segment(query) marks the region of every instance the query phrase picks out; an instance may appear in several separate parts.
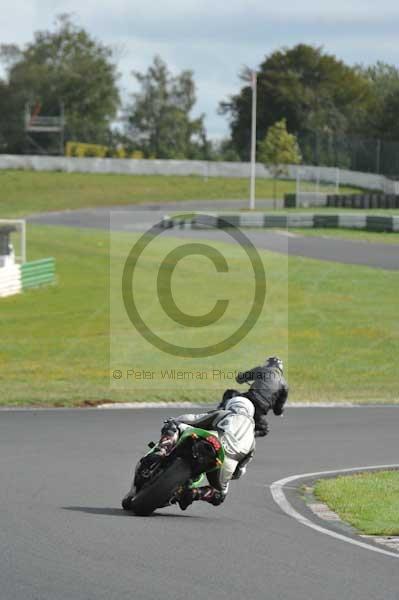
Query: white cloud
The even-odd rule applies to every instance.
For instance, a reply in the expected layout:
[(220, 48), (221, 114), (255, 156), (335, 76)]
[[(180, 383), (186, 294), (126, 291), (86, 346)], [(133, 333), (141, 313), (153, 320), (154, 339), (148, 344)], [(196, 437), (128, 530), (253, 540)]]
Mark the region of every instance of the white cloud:
[(315, 44), (351, 64), (358, 62), (371, 63), (379, 59), (394, 63), (399, 63), (399, 49), (396, 41), (399, 28), (399, 2), (391, 0), (337, 0), (333, 2), (280, 0), (279, 4), (260, 0), (196, 0), (160, 0), (156, 3), (146, 3), (141, 0), (60, 0), (16, 0), (3, 6), (0, 21), (0, 42), (5, 43), (16, 42), (22, 44), (32, 39), (34, 30), (50, 28), (57, 13), (73, 12), (78, 23), (103, 42), (124, 49), (118, 66), (122, 74), (121, 84), (126, 94), (134, 89), (134, 79), (129, 75), (132, 70), (145, 71), (156, 53), (161, 55), (173, 72), (188, 68), (194, 71), (198, 94), (197, 114), (205, 111), (208, 131), (212, 136), (227, 133), (227, 120), (216, 115), (218, 102), (240, 88), (238, 73), (243, 64), (256, 66), (273, 50), (301, 42)]

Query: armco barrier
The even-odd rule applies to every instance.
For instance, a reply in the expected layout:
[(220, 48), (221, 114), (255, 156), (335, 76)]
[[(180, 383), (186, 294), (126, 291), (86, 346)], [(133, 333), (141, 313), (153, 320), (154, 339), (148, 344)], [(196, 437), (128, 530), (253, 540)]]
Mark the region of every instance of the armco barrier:
[(210, 215), (198, 213), (186, 218), (165, 216), (161, 223), (162, 228), (171, 228), (175, 227), (196, 229), (201, 228), (209, 229), (216, 228), (226, 228), (228, 222), (232, 226), (246, 228), (256, 227), (269, 228), (339, 228), (360, 229), (374, 231), (399, 232), (399, 216), (388, 216), (356, 214), (313, 214), (307, 213), (299, 214), (273, 215), (265, 213), (239, 214), (216, 214)]
[(366, 222), (366, 226), (367, 230), (374, 231), (393, 231), (393, 222), (392, 217), (378, 216), (372, 215), (374, 216), (367, 216)]
[(345, 214), (339, 214), (338, 217), (338, 227), (342, 228), (357, 229), (365, 229), (367, 221), (367, 215), (359, 214), (361, 215)]
[(312, 228), (314, 225), (313, 218), (313, 214), (307, 213), (299, 214), (296, 213), (292, 214), (287, 214), (287, 227), (294, 228)]
[(251, 227), (255, 228), (264, 226), (264, 215), (261, 213), (254, 213), (251, 212), (247, 213), (243, 213), (240, 217), (240, 227)]
[[(196, 214), (190, 222), (193, 228), (218, 228), (218, 215), (211, 215)], [(172, 223), (174, 223), (173, 218)]]
[(265, 214), (264, 217), (264, 227), (267, 228), (278, 228), (278, 227), (282, 228), (286, 228), (287, 226), (287, 216), (285, 215), (271, 215)]
[(51, 257), (43, 259), (24, 263), (21, 267), (21, 274), (22, 290), (30, 288), (37, 287), (41, 285), (53, 283), (55, 280), (55, 259)]
[(314, 227), (317, 228), (337, 228), (339, 219), (338, 215), (324, 214), (326, 215), (315, 214), (313, 219)]
[(240, 215), (219, 215), (217, 223), (217, 228), (222, 228), (229, 227), (229, 225), (234, 226), (232, 227), (237, 227), (241, 226)]

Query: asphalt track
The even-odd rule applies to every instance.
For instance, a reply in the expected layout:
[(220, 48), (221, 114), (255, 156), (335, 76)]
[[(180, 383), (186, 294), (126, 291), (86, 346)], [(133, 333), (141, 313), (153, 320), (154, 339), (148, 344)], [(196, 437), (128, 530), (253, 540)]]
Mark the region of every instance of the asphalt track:
[[(163, 418), (181, 413), (170, 409), (103, 411), (97, 409), (0, 412), (0, 600), (187, 600), (243, 600), (365, 600), (399, 600), (399, 560), (339, 541), (310, 529), (283, 513), (273, 500), (269, 486), (277, 480), (294, 474), (398, 462), (398, 408), (289, 408), (283, 419), (271, 417), (271, 436), (258, 441), (256, 455), (244, 480), (232, 482), (230, 495), (220, 508), (198, 503), (183, 513), (176, 507), (164, 509), (150, 518), (134, 517), (120, 510), (120, 499), (130, 483), (133, 465), (144, 451), (148, 440), (156, 438)], [(290, 238), (276, 232), (248, 232), (257, 246), (286, 253), (389, 269), (398, 269), (399, 248), (372, 244), (298, 237)], [(109, 213), (107, 208), (36, 216), (30, 221), (82, 227), (109, 228)], [(122, 230), (143, 231), (160, 218), (157, 210), (138, 214), (134, 223), (115, 227)], [(172, 231), (167, 234), (218, 238), (223, 232)], [(296, 508), (303, 506), (298, 491), (286, 490)]]
[[(263, 230), (246, 230), (245, 234), (256, 247), (280, 253), (348, 264), (354, 264), (389, 270), (399, 270), (399, 244), (393, 245), (326, 237), (309, 237), (282, 232)], [(205, 202), (188, 202), (177, 204), (123, 207), (119, 209), (99, 208), (38, 214), (29, 218), (29, 222), (45, 224), (106, 229), (121, 231), (144, 232), (160, 221), (163, 215), (176, 210), (190, 211), (200, 209), (204, 211), (210, 209)], [(226, 232), (218, 230), (186, 230), (174, 229), (163, 233), (169, 236), (187, 238), (232, 241)], [(237, 206), (237, 202), (227, 202), (223, 203), (226, 209), (232, 204)], [(214, 210), (218, 203), (209, 203)]]
[(258, 441), (256, 455), (245, 478), (231, 483), (231, 492), (223, 506), (216, 508), (199, 502), (183, 513), (174, 506), (148, 518), (132, 517), (120, 509), (120, 498), (127, 488), (133, 464), (144, 450), (147, 441), (155, 437), (165, 415), (175, 416), (179, 411), (169, 409), (104, 411), (94, 409), (0, 412), (0, 600), (187, 600), (225, 600), (347, 600), (399, 600), (399, 563), (397, 559), (344, 543), (303, 526), (282, 512), (272, 499), (269, 485), (278, 479), (298, 473), (398, 462), (398, 408), (291, 408), (284, 419), (271, 417), (271, 435)]

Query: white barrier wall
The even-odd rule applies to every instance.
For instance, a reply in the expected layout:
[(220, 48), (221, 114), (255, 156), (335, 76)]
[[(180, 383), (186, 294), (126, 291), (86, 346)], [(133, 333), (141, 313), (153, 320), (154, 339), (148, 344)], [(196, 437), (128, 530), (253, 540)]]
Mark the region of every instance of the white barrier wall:
[(46, 258), (20, 264), (8, 264), (0, 268), (0, 298), (14, 295), (26, 290), (54, 283), (56, 279), (55, 264), (55, 259), (51, 257)]
[(0, 297), (5, 297), (13, 295), (21, 292), (22, 288), (21, 275), (21, 269), (20, 265), (13, 265), (7, 266), (0, 268)]
[[(12, 155), (0, 155), (0, 170), (11, 169), (96, 173), (112, 173), (136, 175), (174, 175), (181, 176), (195, 175), (205, 177), (239, 177), (244, 178), (250, 176), (250, 164), (241, 162), (222, 162), (200, 161), (115, 159), (111, 158), (85, 158), (63, 157)], [(392, 193), (399, 193), (398, 183), (383, 176), (346, 170), (340, 170), (340, 184)], [(288, 168), (290, 179), (296, 179), (298, 167), (305, 178), (313, 181), (319, 178), (322, 182), (336, 183), (336, 168), (329, 167), (301, 166), (292, 166)], [(256, 178), (268, 178), (272, 176), (270, 172), (264, 165), (257, 163), (256, 168)]]

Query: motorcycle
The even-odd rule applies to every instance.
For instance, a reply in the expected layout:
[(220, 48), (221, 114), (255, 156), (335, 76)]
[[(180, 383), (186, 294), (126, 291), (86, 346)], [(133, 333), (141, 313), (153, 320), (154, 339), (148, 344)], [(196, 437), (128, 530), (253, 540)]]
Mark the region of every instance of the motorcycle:
[[(212, 432), (199, 428), (189, 427), (183, 431), (170, 454), (148, 467), (141, 460), (137, 465), (131, 490), (122, 500), (123, 510), (130, 511), (139, 516), (149, 516), (157, 509), (177, 503), (180, 496), (186, 489), (200, 487), (206, 474), (221, 468), (225, 457), (223, 446), (217, 436)], [(146, 456), (150, 455), (156, 451), (156, 446), (154, 442), (149, 443), (150, 450)]]

